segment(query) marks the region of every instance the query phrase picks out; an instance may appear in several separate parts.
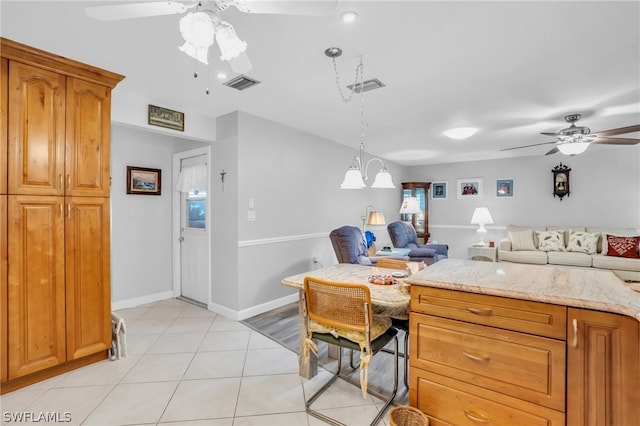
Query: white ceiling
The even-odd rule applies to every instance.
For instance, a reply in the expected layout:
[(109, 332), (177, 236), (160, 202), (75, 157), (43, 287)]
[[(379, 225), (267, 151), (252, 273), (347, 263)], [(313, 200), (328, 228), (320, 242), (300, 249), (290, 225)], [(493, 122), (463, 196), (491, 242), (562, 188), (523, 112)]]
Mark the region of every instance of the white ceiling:
[[(176, 48), (183, 42), (178, 29), (178, 16), (165, 16), (103, 23), (85, 16), (84, 7), (125, 2), (85, 1), (1, 1), (1, 36), (125, 75), (114, 93), (127, 92), (175, 110), (193, 110), (215, 117), (238, 109), (358, 149), (360, 131), (360, 98), (343, 104), (338, 92), (331, 60), (323, 54), (326, 47), (339, 46), (344, 52), (336, 64), (344, 85), (353, 83), (359, 56), (364, 58), (364, 78), (379, 78), (387, 87), (365, 94), (366, 152), (401, 164), (415, 165), (545, 154), (553, 145), (501, 152), (503, 148), (554, 141), (539, 132), (555, 132), (567, 126), (562, 117), (569, 113), (582, 113), (581, 123), (595, 131), (640, 124), (640, 1), (493, 1), (332, 1), (336, 11), (323, 17), (241, 13), (232, 7), (221, 15), (249, 45), (247, 52), (254, 66), (247, 75), (262, 83), (242, 92), (223, 86), (215, 75), (222, 70), (234, 77), (227, 64), (219, 60), (217, 46), (211, 47), (209, 68), (199, 65)], [(445, 129), (469, 125), (480, 129), (476, 135), (464, 141), (454, 141), (441, 134)], [(339, 13), (348, 9), (356, 10), (360, 18), (350, 26), (340, 21)], [(588, 148), (629, 150), (637, 154), (637, 147), (603, 145)], [(193, 79), (194, 66), (199, 70), (199, 78)], [(624, 137), (639, 137), (638, 132)]]

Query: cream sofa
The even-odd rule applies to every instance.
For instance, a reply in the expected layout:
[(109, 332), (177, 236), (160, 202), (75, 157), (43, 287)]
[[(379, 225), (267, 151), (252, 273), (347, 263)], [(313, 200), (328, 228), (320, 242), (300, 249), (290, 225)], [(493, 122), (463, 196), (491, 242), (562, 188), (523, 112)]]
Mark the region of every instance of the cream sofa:
[(635, 258), (612, 256), (607, 254), (608, 248), (606, 235), (627, 236), (639, 236), (637, 230), (633, 228), (560, 227), (556, 226), (540, 227), (532, 227), (509, 225), (507, 229), (507, 237), (501, 240), (499, 245), (498, 256), (498, 261), (546, 265), (546, 264), (571, 266), (576, 267), (590, 267), (614, 271), (624, 280), (640, 281), (640, 253), (636, 249)]

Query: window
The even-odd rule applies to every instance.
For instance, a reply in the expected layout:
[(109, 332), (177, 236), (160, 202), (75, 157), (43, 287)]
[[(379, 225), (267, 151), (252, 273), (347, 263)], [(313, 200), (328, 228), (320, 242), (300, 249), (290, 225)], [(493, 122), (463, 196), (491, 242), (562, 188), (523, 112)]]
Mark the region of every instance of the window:
[(206, 191), (201, 191), (196, 190), (188, 192), (186, 201), (187, 211), (187, 227), (190, 228), (206, 229)]

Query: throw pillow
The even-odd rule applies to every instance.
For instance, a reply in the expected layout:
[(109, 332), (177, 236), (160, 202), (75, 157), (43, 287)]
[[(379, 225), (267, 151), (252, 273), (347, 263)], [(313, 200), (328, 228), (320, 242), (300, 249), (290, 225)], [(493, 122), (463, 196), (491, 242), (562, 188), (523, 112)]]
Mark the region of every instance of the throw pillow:
[(624, 257), (631, 258), (640, 258), (640, 255), (638, 254), (640, 242), (640, 236), (635, 236), (631, 237), (625, 236), (615, 236), (606, 234), (608, 249), (605, 255), (610, 256)]
[(536, 248), (533, 239), (533, 230), (523, 230), (525, 231), (511, 232), (510, 234), (510, 238), (512, 245), (512, 251), (536, 250)]
[(546, 252), (551, 251), (566, 251), (564, 244), (564, 232), (560, 230), (554, 231), (536, 231), (539, 243), (538, 249)]
[(597, 244), (600, 233), (592, 233), (577, 231), (570, 231), (569, 238), (567, 246), (567, 251), (572, 252), (579, 252), (589, 254), (595, 254), (597, 250)]

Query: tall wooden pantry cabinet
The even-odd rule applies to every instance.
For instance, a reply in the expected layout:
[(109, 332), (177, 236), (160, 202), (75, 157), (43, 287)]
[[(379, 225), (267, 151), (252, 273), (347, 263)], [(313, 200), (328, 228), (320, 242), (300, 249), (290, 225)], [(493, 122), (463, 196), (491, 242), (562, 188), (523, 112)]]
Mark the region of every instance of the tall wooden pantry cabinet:
[(111, 91), (123, 76), (58, 56), (2, 38), (1, 42), (2, 68), (1, 92), (2, 124), (0, 155), (0, 205), (2, 221), (0, 225), (1, 283), (1, 351), (2, 393), (105, 358), (111, 345), (110, 316), (110, 252), (109, 177)]

